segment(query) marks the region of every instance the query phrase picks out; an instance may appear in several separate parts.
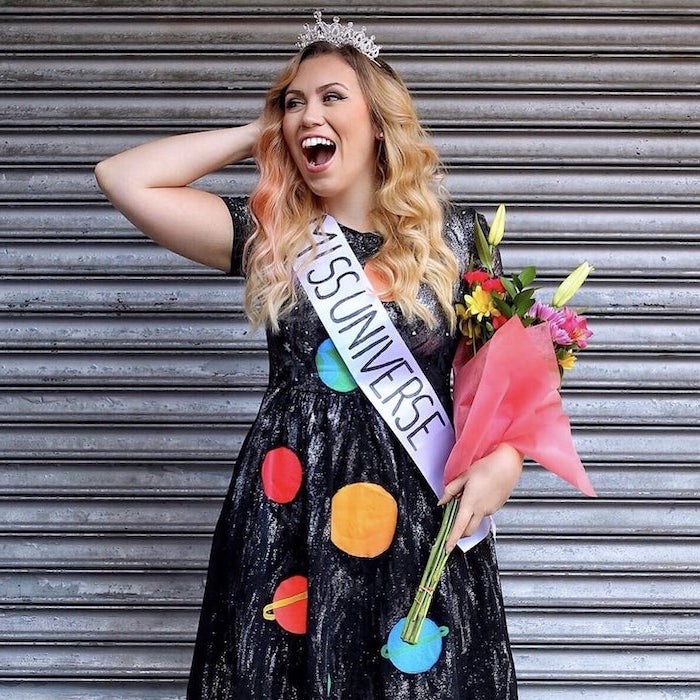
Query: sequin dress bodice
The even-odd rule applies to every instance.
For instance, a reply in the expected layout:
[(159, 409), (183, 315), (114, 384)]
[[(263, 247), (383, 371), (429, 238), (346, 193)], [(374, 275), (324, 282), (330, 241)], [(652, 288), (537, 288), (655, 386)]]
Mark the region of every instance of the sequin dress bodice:
[[(303, 291), (299, 290), (299, 300), (288, 316), (281, 320), (279, 333), (269, 332), (267, 337), (270, 367), (270, 389), (289, 385), (302, 386), (307, 390), (317, 390), (337, 399), (342, 399), (343, 394), (328, 391), (319, 374), (316, 363), (317, 350), (329, 336)], [(439, 396), (447, 404), (449, 400), (450, 367), (456, 341), (450, 332), (444, 318), (439, 312), (434, 294), (423, 285), (419, 293), (420, 299), (440, 321), (432, 328), (418, 318), (409, 322), (405, 320), (396, 303), (390, 301), (384, 303), (384, 307)], [(372, 233), (360, 233), (346, 227), (341, 227), (359, 262), (363, 265), (379, 251), (382, 241), (379, 235)]]

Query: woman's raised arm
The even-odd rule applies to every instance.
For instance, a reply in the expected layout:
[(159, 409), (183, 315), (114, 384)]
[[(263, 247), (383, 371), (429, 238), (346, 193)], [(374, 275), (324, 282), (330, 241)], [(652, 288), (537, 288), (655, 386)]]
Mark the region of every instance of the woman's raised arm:
[(189, 186), (194, 181), (229, 164), (238, 162), (252, 155), (261, 129), (257, 121), (244, 126), (172, 136), (140, 145), (101, 161), (95, 168), (95, 175), (100, 188), (110, 200), (135, 226), (164, 247), (202, 264), (226, 271), (230, 270), (233, 230), (230, 216), (226, 206), (218, 196)]

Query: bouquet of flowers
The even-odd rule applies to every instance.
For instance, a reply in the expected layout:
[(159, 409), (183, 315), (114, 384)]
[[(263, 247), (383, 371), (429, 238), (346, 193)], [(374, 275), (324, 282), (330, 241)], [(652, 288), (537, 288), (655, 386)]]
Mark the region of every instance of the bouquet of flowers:
[[(505, 228), (505, 208), (502, 204), (498, 209), (487, 237), (475, 216), (475, 246), (478, 258), (463, 277), (468, 289), (463, 302), (456, 307), (460, 332), (466, 340), (459, 346), (454, 363), (454, 423), (457, 440), (445, 466), (444, 483), (449, 483), (504, 441), (592, 497), (595, 493), (573, 444), (569, 420), (562, 407), (559, 389), (563, 372), (573, 367), (578, 351), (584, 349), (591, 334), (584, 316), (565, 306), (594, 268), (584, 262), (561, 283), (549, 304), (534, 300), (536, 269), (530, 266), (510, 277), (499, 276), (495, 268), (495, 251), (503, 236)], [(446, 505), (440, 530), (401, 635), (403, 641), (413, 645), (417, 642), (436, 586), (448, 557), (444, 546), (459, 508), (456, 497)]]

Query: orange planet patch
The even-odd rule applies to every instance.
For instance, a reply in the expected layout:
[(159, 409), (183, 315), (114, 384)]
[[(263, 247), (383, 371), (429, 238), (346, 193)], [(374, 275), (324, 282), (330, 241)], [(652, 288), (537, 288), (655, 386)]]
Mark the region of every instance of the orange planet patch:
[(395, 535), (398, 512), (397, 502), (384, 488), (377, 484), (360, 482), (345, 486), (335, 493), (331, 502), (331, 540), (339, 549), (353, 556), (368, 558), (375, 557), (388, 549)]
[(385, 273), (380, 270), (371, 259), (364, 266), (364, 271), (371, 285), (374, 292), (381, 301), (393, 301), (393, 296), (389, 291), (389, 281)]
[(263, 617), (268, 620), (275, 620), (284, 630), (297, 634), (305, 634), (307, 627), (308, 588), (307, 577), (296, 575), (282, 581), (277, 588), (273, 596), (273, 602), (263, 607)]
[(268, 498), (278, 503), (288, 503), (296, 497), (302, 482), (302, 467), (298, 456), (290, 449), (286, 447), (278, 447), (267, 452), (262, 464), (261, 475), (264, 492)]

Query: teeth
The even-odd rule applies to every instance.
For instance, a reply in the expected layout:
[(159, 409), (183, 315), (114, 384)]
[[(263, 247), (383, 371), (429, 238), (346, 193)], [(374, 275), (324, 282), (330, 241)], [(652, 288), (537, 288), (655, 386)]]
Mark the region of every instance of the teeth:
[(303, 140), (301, 144), (302, 148), (306, 149), (322, 145), (331, 147), (335, 145), (332, 141), (326, 138), (320, 137), (312, 137)]

